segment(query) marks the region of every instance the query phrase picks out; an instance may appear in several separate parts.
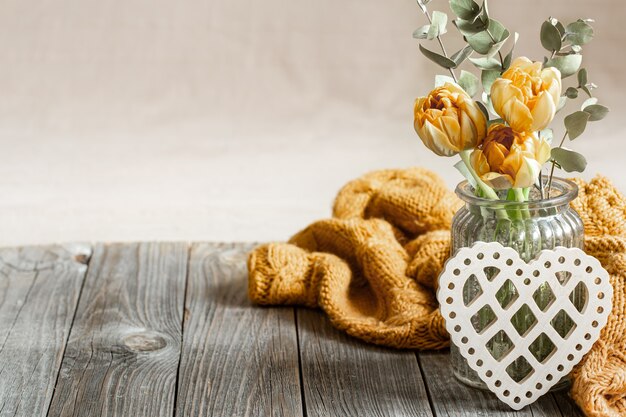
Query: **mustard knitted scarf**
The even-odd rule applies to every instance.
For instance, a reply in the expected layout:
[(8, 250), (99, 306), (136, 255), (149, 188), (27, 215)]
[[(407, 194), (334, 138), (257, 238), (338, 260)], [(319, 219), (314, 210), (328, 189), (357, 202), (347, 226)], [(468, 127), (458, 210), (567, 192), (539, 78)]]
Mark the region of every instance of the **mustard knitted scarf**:
[[(292, 237), (288, 243), (270, 243), (257, 248), (249, 255), (249, 297), (260, 305), (297, 305), (322, 308), (335, 327), (365, 341), (394, 348), (440, 349), (449, 345), (449, 338), (435, 298), (437, 279), (450, 250), (450, 229), (453, 215), (462, 204), (437, 175), (424, 169), (415, 168), (404, 170), (387, 170), (372, 172), (347, 184), (339, 193), (334, 203), (333, 218), (316, 222)], [(617, 417), (626, 415), (626, 200), (606, 178), (598, 177), (589, 183), (578, 180), (579, 196), (572, 204), (582, 219), (585, 227), (585, 251), (600, 260), (609, 273), (614, 290), (613, 310), (599, 340), (572, 373), (573, 381), (571, 395), (588, 416)]]

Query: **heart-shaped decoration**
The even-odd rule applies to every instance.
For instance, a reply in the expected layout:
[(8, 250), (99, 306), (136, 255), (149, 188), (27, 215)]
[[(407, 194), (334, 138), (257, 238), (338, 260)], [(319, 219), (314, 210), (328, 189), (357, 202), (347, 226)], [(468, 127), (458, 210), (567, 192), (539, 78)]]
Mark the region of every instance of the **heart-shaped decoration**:
[(437, 295), (441, 312), (453, 342), (470, 366), (496, 395), (513, 409), (518, 410), (535, 401), (572, 370), (597, 340), (611, 309), (613, 290), (607, 273), (596, 258), (586, 255), (581, 249), (560, 247), (540, 252), (534, 261), (525, 263), (515, 250), (494, 242), (479, 242), (469, 248), (463, 248), (447, 261), (439, 280)]

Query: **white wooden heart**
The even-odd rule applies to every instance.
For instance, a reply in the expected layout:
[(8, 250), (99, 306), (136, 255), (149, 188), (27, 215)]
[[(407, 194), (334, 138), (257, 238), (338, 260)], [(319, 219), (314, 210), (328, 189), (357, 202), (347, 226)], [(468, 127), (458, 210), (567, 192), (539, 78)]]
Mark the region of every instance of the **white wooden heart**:
[[(540, 252), (534, 261), (525, 263), (514, 249), (503, 246), (496, 242), (479, 242), (468, 248), (463, 248), (447, 261), (439, 280), (437, 295), (441, 312), (453, 342), (470, 366), (496, 395), (513, 409), (518, 410), (535, 401), (572, 370), (597, 340), (611, 309), (613, 290), (607, 273), (596, 258), (586, 255), (581, 249), (560, 247)], [(502, 330), (515, 346), (496, 359), (487, 347), (489, 341)], [(536, 323), (521, 336), (510, 320), (521, 308), (527, 313), (529, 309), (536, 318)], [(546, 335), (554, 345), (552, 353), (540, 361), (529, 351), (529, 346), (540, 337), (545, 339)], [(516, 360), (522, 361), (522, 356), (533, 369), (525, 378), (517, 382), (507, 373), (507, 367)], [(471, 321), (487, 304), (495, 314), (495, 320), (486, 327), (477, 331)], [(563, 338), (550, 323), (558, 315), (566, 314), (576, 323)], [(512, 282), (518, 293), (517, 298), (503, 307), (495, 296), (503, 285), (511, 285), (508, 280)], [(533, 298), (533, 294), (542, 285), (549, 285), (555, 300), (541, 308)], [(477, 297), (465, 304), (463, 293), (464, 286), (468, 279), (476, 280), (480, 286)], [(584, 305), (577, 308), (570, 299), (570, 295), (581, 282), (586, 289)]]

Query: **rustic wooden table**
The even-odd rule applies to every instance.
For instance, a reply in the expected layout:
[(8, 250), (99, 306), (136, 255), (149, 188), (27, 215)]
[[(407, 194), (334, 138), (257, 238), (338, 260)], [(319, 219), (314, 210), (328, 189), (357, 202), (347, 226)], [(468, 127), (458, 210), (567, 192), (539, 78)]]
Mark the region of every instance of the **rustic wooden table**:
[(281, 416), (579, 416), (580, 412), (565, 393), (549, 394), (528, 408), (515, 413), (496, 401), (495, 396), (460, 385), (452, 378), (446, 352), (414, 352), (385, 349), (367, 345), (334, 330), (320, 312), (305, 309), (253, 307), (247, 299), (245, 258), (251, 244), (228, 244), (144, 243), (97, 245), (68, 245), (61, 247), (0, 249), (0, 416)]

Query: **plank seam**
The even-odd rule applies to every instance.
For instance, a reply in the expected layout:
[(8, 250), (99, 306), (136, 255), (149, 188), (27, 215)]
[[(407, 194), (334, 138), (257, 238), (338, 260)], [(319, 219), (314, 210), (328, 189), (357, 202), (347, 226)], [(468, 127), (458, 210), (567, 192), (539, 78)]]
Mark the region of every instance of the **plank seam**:
[(50, 397), (50, 399), (46, 407), (45, 415), (48, 417), (50, 412), (50, 407), (54, 398), (54, 392), (55, 392), (59, 381), (67, 347), (74, 328), (74, 325), (77, 314), (78, 308), (80, 304), (88, 274), (91, 268), (91, 263), (93, 252), (96, 249), (91, 245), (91, 254), (86, 261), (86, 267), (83, 274), (79, 291), (76, 301), (70, 325), (67, 334), (65, 342), (60, 352), (60, 358), (59, 365), (56, 376), (53, 389), (53, 393)]
[(429, 384), (423, 369), (419, 353), (417, 352), (416, 351), (415, 355), (424, 385), (428, 402), (432, 412), (433, 417), (437, 417), (437, 413), (432, 399)]
[(188, 242), (187, 245), (187, 258), (185, 276), (185, 280), (183, 300), (183, 308), (181, 320), (180, 348), (175, 383), (173, 417), (177, 415), (179, 392), (179, 386), (183, 352), (185, 329), (187, 302), (187, 293), (189, 285), (190, 273), (191, 268), (190, 267), (192, 247)]
[(298, 309), (294, 307), (293, 309), (294, 313), (294, 320), (296, 333), (296, 337), (298, 358), (299, 379), (300, 385), (300, 390), (302, 407), (303, 417), (307, 417), (306, 401), (304, 387), (303, 375), (301, 355), (300, 341), (298, 321), (298, 314), (297, 316)]

